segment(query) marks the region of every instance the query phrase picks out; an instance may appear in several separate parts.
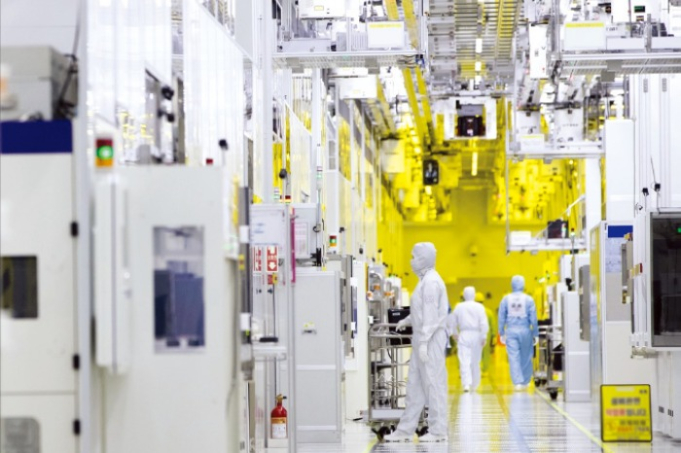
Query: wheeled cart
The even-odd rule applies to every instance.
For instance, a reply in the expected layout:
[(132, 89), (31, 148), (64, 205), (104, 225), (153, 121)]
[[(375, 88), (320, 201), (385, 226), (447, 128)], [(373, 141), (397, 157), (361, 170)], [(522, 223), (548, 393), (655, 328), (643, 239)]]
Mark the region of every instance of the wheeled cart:
[(560, 338), (560, 328), (552, 326), (540, 326), (537, 347), (537, 359), (538, 363), (534, 375), (535, 388), (545, 388), (552, 400), (556, 400), (559, 392), (563, 385), (562, 374), (563, 352), (562, 343), (557, 340)]
[[(369, 346), (369, 380), (368, 384), (369, 392), (368, 408), (366, 421), (379, 439), (394, 431), (405, 409), (406, 385), (406, 380), (411, 349), (411, 334), (399, 333), (395, 331), (396, 324), (375, 324), (370, 327), (368, 340)], [(427, 411), (423, 409), (416, 434), (420, 436), (428, 432), (425, 420)]]

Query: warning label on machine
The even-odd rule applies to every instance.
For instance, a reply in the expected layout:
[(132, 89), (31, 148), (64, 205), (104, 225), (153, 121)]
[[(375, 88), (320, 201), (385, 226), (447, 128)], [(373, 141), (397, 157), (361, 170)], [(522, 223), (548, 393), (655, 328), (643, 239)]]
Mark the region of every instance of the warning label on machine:
[(652, 442), (652, 422), (650, 385), (601, 385), (601, 437), (604, 442)]

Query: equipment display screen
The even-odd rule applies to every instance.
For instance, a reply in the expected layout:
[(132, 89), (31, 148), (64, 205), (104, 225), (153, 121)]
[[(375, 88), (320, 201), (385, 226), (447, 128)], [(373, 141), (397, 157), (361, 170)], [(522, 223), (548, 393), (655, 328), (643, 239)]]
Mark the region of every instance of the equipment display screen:
[(205, 346), (204, 285), (204, 234), (203, 227), (154, 227), (154, 269), (153, 273), (154, 295), (154, 332), (156, 352), (174, 352), (198, 350)]
[(437, 185), (439, 182), (439, 164), (437, 160), (431, 159), (427, 159), (423, 161), (423, 185)]
[(10, 311), (10, 316), (15, 319), (33, 319), (38, 318), (38, 280), (37, 257), (33, 256), (16, 256), (8, 257), (6, 256), (1, 258), (0, 273), (2, 281), (2, 289), (0, 303), (1, 309)]
[(652, 214), (651, 221), (651, 280), (653, 339), (653, 347), (681, 347), (681, 235), (679, 231), (681, 224), (681, 214)]

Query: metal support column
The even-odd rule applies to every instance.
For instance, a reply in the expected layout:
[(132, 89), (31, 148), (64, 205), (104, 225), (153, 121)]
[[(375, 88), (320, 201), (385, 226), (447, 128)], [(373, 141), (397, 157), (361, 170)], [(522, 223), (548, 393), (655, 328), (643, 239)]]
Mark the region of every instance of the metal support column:
[(75, 214), (80, 234), (75, 243), (76, 266), (75, 272), (76, 278), (76, 301), (77, 353), (80, 358), (80, 368), (78, 372), (78, 418), (80, 422), (79, 452), (91, 452), (93, 445), (93, 433), (98, 433), (93, 428), (91, 412), (93, 394), (92, 389), (93, 375), (92, 366), (93, 362), (91, 349), (92, 339), (92, 275), (91, 268), (92, 244), (91, 205), (92, 189), (91, 185), (92, 173), (89, 162), (89, 149), (94, 146), (88, 133), (89, 114), (88, 116), (88, 85), (87, 80), (88, 1), (79, 0), (77, 21), (79, 29), (77, 54), (78, 58), (78, 84), (79, 114), (73, 122), (74, 150), (75, 200)]
[(602, 182), (600, 163), (600, 159), (593, 158), (585, 159), (585, 191), (586, 229), (585, 234), (587, 250), (590, 250), (590, 242), (591, 238), (589, 232), (601, 222), (602, 212), (601, 180)]
[[(289, 414), (288, 419), (288, 452), (297, 452), (297, 419), (296, 396), (296, 373), (297, 369), (295, 349), (295, 333), (297, 327), (295, 321), (295, 305), (293, 284), (292, 279), (294, 262), (292, 262), (290, 252), (293, 246), (292, 241), (293, 230), (287, 234), (286, 242), (289, 253), (285, 260), (285, 271), (284, 280), (286, 287), (286, 294), (288, 301), (288, 310), (287, 367), (289, 388), (287, 401)], [(288, 229), (292, 228), (290, 210), (286, 209), (286, 222)]]
[(259, 94), (258, 98), (259, 102), (255, 105), (254, 139), (256, 152), (259, 156), (261, 163), (261, 176), (262, 180), (260, 186), (256, 188), (256, 192), (267, 202), (271, 201), (274, 193), (273, 184), (274, 171), (273, 166), (273, 74), (273, 50), (275, 28), (272, 16), (272, 2), (256, 2), (257, 31), (256, 36), (256, 57), (254, 62), (256, 79), (254, 85), (254, 91)]
[(323, 100), (321, 73), (321, 69), (313, 69), (312, 72), (311, 114), (312, 118), (312, 140), (310, 152), (310, 170), (314, 173), (310, 180), (310, 202), (315, 203), (320, 203), (317, 184), (317, 171), (322, 162), (320, 154), (322, 146), (322, 122), (324, 119), (322, 106)]

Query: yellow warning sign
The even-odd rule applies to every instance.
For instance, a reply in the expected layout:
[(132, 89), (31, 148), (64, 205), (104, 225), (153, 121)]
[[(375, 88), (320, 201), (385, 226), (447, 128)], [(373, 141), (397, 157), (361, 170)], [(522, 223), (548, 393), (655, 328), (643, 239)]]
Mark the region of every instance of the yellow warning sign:
[(605, 28), (605, 23), (601, 22), (570, 22), (565, 24), (566, 29), (567, 28)]
[(367, 24), (368, 28), (373, 30), (375, 29), (392, 28), (396, 29), (403, 28), (403, 22), (399, 21), (387, 21), (385, 22), (370, 22)]
[(652, 421), (650, 385), (601, 385), (601, 437), (603, 442), (652, 442)]

